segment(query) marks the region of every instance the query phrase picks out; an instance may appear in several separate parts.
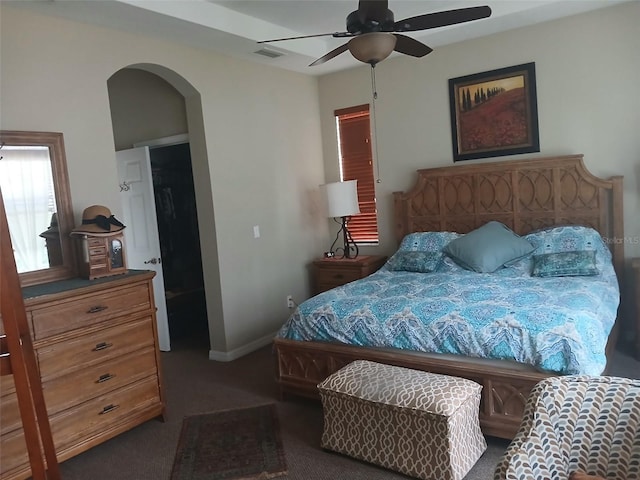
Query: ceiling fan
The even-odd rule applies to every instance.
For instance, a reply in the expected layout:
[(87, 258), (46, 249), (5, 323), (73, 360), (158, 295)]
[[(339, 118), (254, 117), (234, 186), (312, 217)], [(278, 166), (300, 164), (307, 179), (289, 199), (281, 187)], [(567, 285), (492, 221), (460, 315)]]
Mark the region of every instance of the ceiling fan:
[(394, 51), (416, 57), (422, 57), (433, 51), (430, 47), (410, 37), (396, 32), (409, 32), (430, 29), (486, 18), (492, 14), (489, 6), (481, 6), (457, 9), (420, 15), (394, 22), (394, 14), (388, 7), (388, 0), (359, 0), (358, 9), (349, 14), (346, 19), (346, 25), (347, 31), (283, 38), (261, 41), (256, 43), (265, 43), (330, 35), (337, 38), (346, 38), (353, 37), (349, 41), (314, 61), (309, 66), (319, 65), (349, 50), (356, 59), (373, 66), (386, 58)]

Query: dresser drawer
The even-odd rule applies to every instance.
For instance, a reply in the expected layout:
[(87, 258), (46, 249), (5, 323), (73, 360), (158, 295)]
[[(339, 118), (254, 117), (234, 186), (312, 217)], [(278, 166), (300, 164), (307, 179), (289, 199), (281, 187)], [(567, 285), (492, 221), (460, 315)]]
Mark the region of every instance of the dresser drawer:
[(87, 237), (87, 241), (88, 251), (89, 255), (96, 256), (104, 256), (106, 260), (108, 253), (107, 248), (105, 242), (103, 238)]
[(147, 284), (138, 284), (132, 286), (109, 290), (103, 293), (87, 295), (53, 304), (47, 307), (34, 309), (32, 313), (33, 330), (35, 339), (42, 339), (52, 335), (96, 324), (122, 315), (151, 309), (150, 294)]
[[(0, 463), (1, 469), (0, 474), (0, 478), (6, 478), (11, 472), (11, 470), (21, 467), (23, 467), (19, 469), (23, 471), (25, 463), (28, 467), (29, 462), (27, 449), (23, 430), (21, 428), (8, 434), (2, 436), (2, 442), (0, 450)], [(27, 478), (26, 474), (21, 478)]]
[(15, 390), (9, 393), (3, 391), (0, 393), (4, 394), (0, 397), (0, 435), (4, 435), (6, 433), (21, 427), (22, 425), (21, 417), (16, 396)]
[(45, 383), (43, 388), (47, 409), (50, 415), (54, 414), (77, 404), (107, 393), (147, 377), (153, 376), (157, 381), (157, 367), (154, 346), (150, 346), (136, 354), (109, 360), (105, 362), (56, 379)]
[(109, 429), (119, 422), (142, 411), (160, 403), (160, 393), (157, 377), (154, 376), (139, 382), (114, 391), (52, 416), (50, 421), (54, 442), (56, 449), (60, 450), (78, 442), (82, 439)]
[(147, 317), (132, 323), (120, 325), (104, 329), (89, 335), (64, 342), (55, 343), (39, 348), (37, 354), (41, 376), (44, 383), (52, 377), (62, 375), (119, 357), (131, 352), (154, 344), (153, 317)]

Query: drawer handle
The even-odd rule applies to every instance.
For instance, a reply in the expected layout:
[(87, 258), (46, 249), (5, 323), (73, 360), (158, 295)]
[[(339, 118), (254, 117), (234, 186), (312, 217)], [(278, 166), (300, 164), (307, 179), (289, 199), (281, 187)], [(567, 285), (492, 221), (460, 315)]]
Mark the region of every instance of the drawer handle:
[(96, 382), (97, 383), (102, 383), (107, 381), (115, 377), (116, 376), (109, 373), (105, 373), (107, 374), (100, 375), (100, 376)]
[(102, 415), (106, 414), (119, 408), (119, 405), (110, 404), (106, 406), (105, 406), (101, 412), (98, 414)]
[(109, 307), (108, 306), (98, 305), (90, 308), (87, 312), (88, 313), (97, 313), (105, 310)]
[(344, 275), (342, 274), (336, 274), (335, 273), (334, 278), (339, 279), (345, 278), (344, 277)]
[(106, 349), (112, 346), (114, 344), (105, 342), (101, 342), (97, 344), (96, 345), (92, 350), (93, 351), (98, 351)]

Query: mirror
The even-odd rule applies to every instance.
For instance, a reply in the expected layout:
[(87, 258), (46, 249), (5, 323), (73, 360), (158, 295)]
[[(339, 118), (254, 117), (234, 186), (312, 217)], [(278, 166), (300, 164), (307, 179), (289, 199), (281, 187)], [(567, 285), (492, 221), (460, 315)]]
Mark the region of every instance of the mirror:
[(75, 248), (69, 235), (74, 224), (63, 137), (62, 133), (48, 132), (0, 131), (0, 189), (3, 196), (14, 254), (22, 286), (44, 283), (76, 276)]

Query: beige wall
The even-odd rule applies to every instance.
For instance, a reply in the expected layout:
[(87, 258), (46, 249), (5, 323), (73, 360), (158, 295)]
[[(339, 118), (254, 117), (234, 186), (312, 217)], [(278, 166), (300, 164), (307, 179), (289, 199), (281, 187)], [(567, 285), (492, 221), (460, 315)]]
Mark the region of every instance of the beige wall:
[[(453, 165), (447, 79), (535, 61), (541, 153), (516, 156), (505, 156), (486, 160), (501, 160), (580, 153), (584, 154), (586, 167), (597, 176), (624, 175), (625, 232), (627, 237), (626, 257), (640, 256), (640, 64), (638, 45), (640, 38), (640, 1), (626, 4), (438, 48), (422, 59), (403, 56), (387, 59), (376, 67), (378, 98), (376, 105), (380, 177), (382, 181), (377, 187), (381, 244), (375, 250), (390, 254), (395, 248), (391, 192), (407, 189), (413, 185), (417, 168)], [(325, 169), (328, 181), (338, 180), (337, 150), (333, 109), (371, 102), (370, 67), (364, 66), (349, 71), (323, 76), (319, 83)]]
[[(221, 357), (242, 352), (245, 346), (258, 345), (279, 327), (288, 314), (284, 298), (291, 293), (298, 302), (308, 295), (307, 264), (331, 242), (327, 222), (320, 212), (317, 185), (338, 179), (333, 109), (370, 102), (370, 72), (366, 66), (316, 79), (150, 38), (35, 14), (0, 3), (0, 129), (62, 131), (65, 137), (73, 202), (77, 220), (86, 205), (97, 203), (111, 205), (116, 217), (120, 212), (107, 81), (118, 70), (135, 64), (156, 65), (186, 82), (193, 91), (185, 96), (190, 134), (202, 139), (191, 146), (193, 157), (203, 159), (195, 187), (211, 194), (205, 205), (198, 204), (208, 300), (221, 300), (221, 310), (210, 317), (212, 349)], [(631, 3), (437, 49), (425, 59), (402, 57), (387, 59), (376, 68), (378, 89), (377, 124), (381, 180), (377, 194), (380, 207), (381, 245), (374, 250), (390, 254), (395, 249), (390, 192), (410, 188), (417, 168), (452, 164), (447, 82), (449, 78), (527, 62), (536, 62), (541, 151), (533, 157), (584, 152), (586, 165), (596, 176), (625, 175), (625, 230), (631, 241), (640, 235), (639, 197), (640, 157), (640, 94), (640, 61), (636, 50), (640, 32), (640, 2)], [(626, 256), (640, 256), (640, 244), (627, 245)], [(253, 225), (260, 225), (261, 239), (253, 239)]]
[[(203, 263), (208, 263), (205, 282), (220, 293), (222, 304), (220, 315), (209, 315), (213, 357), (226, 358), (244, 352), (243, 348), (265, 341), (288, 316), (285, 300), (287, 293), (302, 301), (308, 294), (307, 263), (321, 251), (328, 236), (326, 221), (317, 210), (317, 185), (324, 181), (316, 79), (311, 77), (231, 59), (220, 55), (146, 37), (37, 14), (0, 3), (0, 95), (2, 102), (0, 129), (64, 132), (73, 204), (77, 221), (84, 207), (95, 203), (109, 205), (116, 216), (120, 213), (113, 138), (106, 81), (119, 69), (135, 64), (159, 65), (185, 80), (196, 93), (186, 98), (188, 121), (199, 115), (204, 122), (193, 124), (201, 141), (192, 146), (192, 156), (207, 159), (196, 182), (206, 182), (213, 198), (199, 212), (202, 238), (212, 239), (203, 244)], [(261, 238), (253, 239), (253, 225), (260, 225)]]
[(108, 91), (113, 128), (115, 149), (120, 150), (132, 148), (136, 143), (188, 133), (187, 115), (184, 96), (165, 80), (157, 75), (146, 71), (133, 68), (126, 68), (115, 73), (108, 81)]

